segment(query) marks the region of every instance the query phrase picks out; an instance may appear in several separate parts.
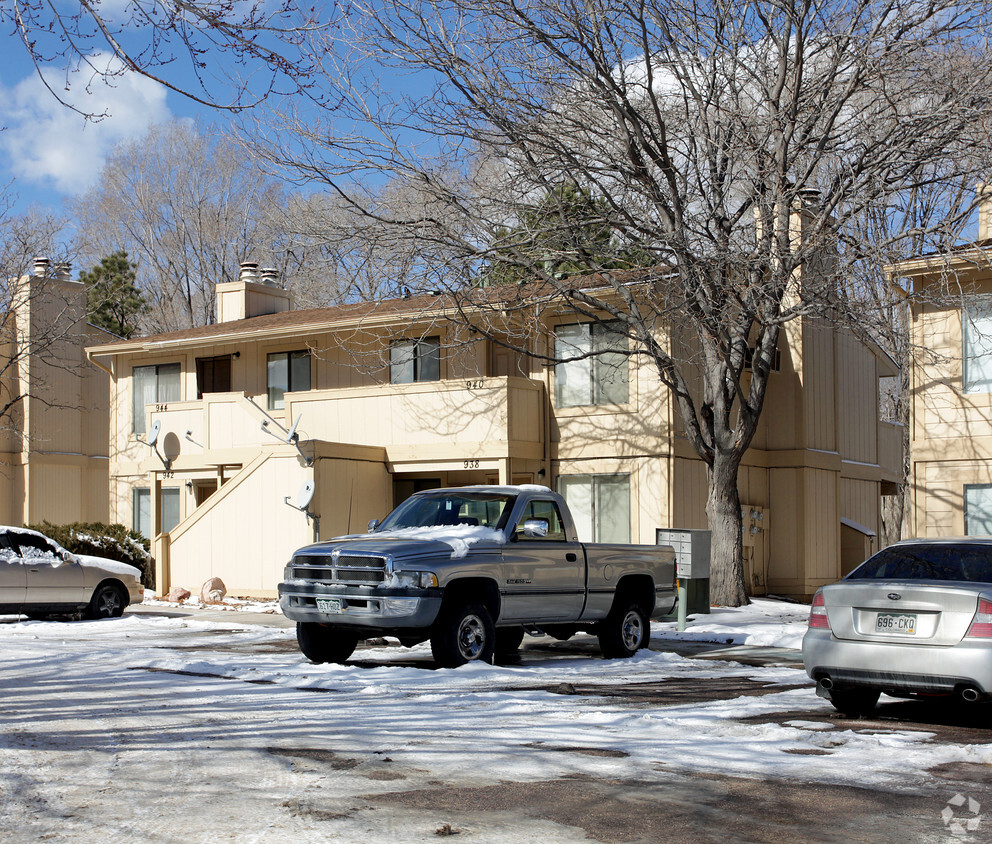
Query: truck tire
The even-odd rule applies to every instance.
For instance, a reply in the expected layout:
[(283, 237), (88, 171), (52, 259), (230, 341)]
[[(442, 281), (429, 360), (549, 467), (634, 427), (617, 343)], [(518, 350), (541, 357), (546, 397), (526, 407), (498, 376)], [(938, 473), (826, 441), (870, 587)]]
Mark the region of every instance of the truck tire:
[(297, 640), (301, 651), (306, 658), (315, 663), (343, 663), (351, 656), (357, 645), (358, 637), (314, 622), (296, 622)]
[(647, 612), (636, 600), (630, 598), (617, 600), (606, 619), (598, 624), (598, 635), (601, 652), (606, 659), (630, 658), (640, 649), (647, 645), (650, 635), (650, 623)]
[(493, 662), (496, 634), (491, 617), (485, 606), (479, 603), (459, 604), (442, 611), (430, 638), (432, 654), (437, 665), (443, 668), (454, 668), (472, 661)]
[(505, 657), (512, 656), (518, 652), (524, 637), (525, 631), (520, 627), (498, 628), (495, 633), (495, 655)]

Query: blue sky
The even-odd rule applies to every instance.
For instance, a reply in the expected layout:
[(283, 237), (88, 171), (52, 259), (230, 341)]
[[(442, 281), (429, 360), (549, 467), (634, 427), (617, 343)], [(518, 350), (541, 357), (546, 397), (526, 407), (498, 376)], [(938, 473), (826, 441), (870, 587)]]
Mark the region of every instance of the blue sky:
[[(38, 205), (61, 213), (64, 199), (79, 194), (97, 181), (107, 153), (121, 140), (142, 137), (150, 125), (177, 118), (202, 116), (208, 121), (220, 125), (227, 120), (223, 112), (207, 109), (157, 83), (132, 73), (112, 80), (109, 84), (97, 79), (87, 86), (84, 74), (75, 74), (67, 92), (65, 70), (52, 66), (42, 69), (50, 87), (85, 112), (107, 112), (107, 117), (97, 122), (88, 121), (59, 102), (47, 89), (21, 44), (11, 38), (0, 56), (0, 181), (17, 199), (17, 210)], [(107, 54), (97, 54), (93, 60), (104, 65), (114, 60)]]

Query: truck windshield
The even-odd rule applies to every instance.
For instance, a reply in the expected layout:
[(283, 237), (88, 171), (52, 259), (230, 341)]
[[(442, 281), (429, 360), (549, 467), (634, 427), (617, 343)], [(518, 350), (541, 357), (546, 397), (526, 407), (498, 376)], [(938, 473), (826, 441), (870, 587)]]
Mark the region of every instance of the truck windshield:
[(475, 492), (462, 493), (450, 490), (436, 493), (420, 493), (410, 497), (385, 518), (377, 530), (384, 531), (415, 527), (462, 525), (480, 526), (496, 529), (502, 529), (515, 501), (515, 495)]

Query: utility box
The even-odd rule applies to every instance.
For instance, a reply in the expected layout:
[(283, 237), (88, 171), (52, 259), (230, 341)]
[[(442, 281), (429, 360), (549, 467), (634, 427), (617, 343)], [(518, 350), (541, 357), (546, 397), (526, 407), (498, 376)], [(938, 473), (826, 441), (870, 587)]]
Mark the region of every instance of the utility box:
[(711, 540), (711, 532), (707, 530), (675, 529), (656, 529), (656, 545), (671, 545), (675, 551), (676, 575), (684, 584), (686, 600), (686, 611), (696, 613), (710, 613), (709, 588)]

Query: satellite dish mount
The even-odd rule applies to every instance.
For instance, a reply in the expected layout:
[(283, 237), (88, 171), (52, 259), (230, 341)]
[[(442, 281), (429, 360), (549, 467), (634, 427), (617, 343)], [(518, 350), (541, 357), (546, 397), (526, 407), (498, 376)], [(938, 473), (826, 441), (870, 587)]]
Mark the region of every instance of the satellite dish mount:
[(315, 493), (315, 483), (313, 479), (308, 479), (300, 488), (297, 493), (295, 503), (290, 502), (291, 496), (285, 496), (284, 499), (285, 504), (304, 513), (307, 519), (308, 525), (312, 519), (315, 526), (315, 530), (319, 535), (319, 516), (311, 512), (309, 507)]
[(160, 419), (156, 419), (153, 423), (147, 437), (144, 443), (152, 448), (155, 454), (163, 464), (166, 471), (170, 470), (172, 461), (168, 459), (159, 452), (157, 444), (160, 436), (162, 423)]
[(300, 446), (300, 437), (297, 429), (303, 416), (301, 413), (292, 424), (291, 428), (284, 434), (278, 431), (273, 430), (270, 426), (270, 420), (266, 419), (261, 422), (261, 426), (262, 430), (283, 442), (294, 446), (297, 450), (304, 461), (306, 466), (309, 467), (313, 465), (313, 459), (305, 454)]

